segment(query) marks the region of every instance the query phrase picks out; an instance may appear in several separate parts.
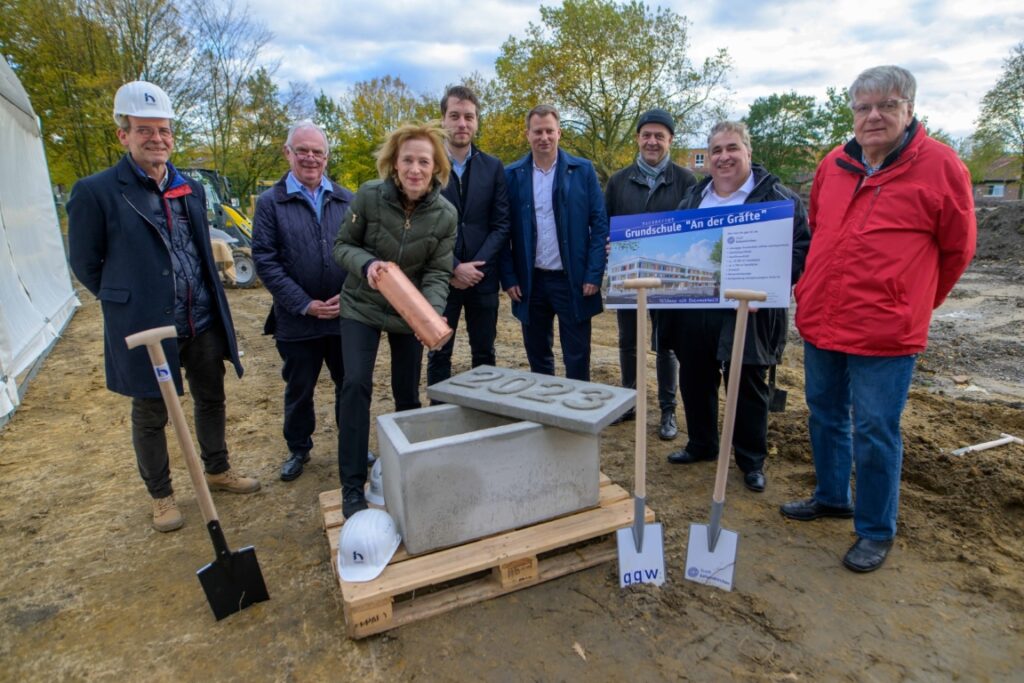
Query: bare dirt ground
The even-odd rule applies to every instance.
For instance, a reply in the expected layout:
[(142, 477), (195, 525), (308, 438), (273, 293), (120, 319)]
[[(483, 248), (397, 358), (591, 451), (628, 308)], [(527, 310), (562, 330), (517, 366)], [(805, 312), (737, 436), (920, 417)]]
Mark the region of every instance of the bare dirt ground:
[[(129, 402), (104, 390), (99, 306), (83, 291), (83, 304), (0, 440), (0, 680), (272, 680), (575, 681), (636, 680), (865, 681), (1021, 681), (1024, 656), (1024, 446), (1008, 446), (958, 458), (948, 450), (1008, 433), (1024, 436), (1021, 210), (1020, 205), (994, 214), (983, 212), (980, 256), (934, 320), (932, 347), (922, 356), (903, 424), (906, 449), (897, 545), (884, 568), (871, 576), (853, 575), (838, 562), (854, 537), (850, 521), (787, 522), (777, 513), (780, 503), (809, 494), (814, 484), (802, 394), (801, 349), (794, 335), (779, 377), (790, 393), (788, 411), (771, 417), (767, 492), (750, 494), (732, 469), (723, 524), (741, 535), (735, 591), (728, 593), (682, 580), (689, 523), (707, 521), (714, 466), (671, 467), (663, 456), (684, 443), (657, 440), (655, 390), (650, 386), (648, 502), (664, 525), (669, 581), (662, 587), (618, 589), (614, 562), (357, 642), (344, 638), (342, 609), (318, 515), (317, 495), (338, 484), (328, 382), (322, 382), (316, 447), (305, 475), (288, 485), (276, 478), (282, 460), (280, 363), (271, 340), (260, 334), (270, 298), (264, 289), (229, 292), (246, 368), (245, 379), (229, 379), (229, 442), (235, 467), (262, 478), (263, 491), (251, 496), (215, 495), (229, 544), (255, 546), (272, 599), (216, 623), (193, 572), (214, 558), (182, 461), (172, 446), (173, 473), (187, 525), (175, 534), (160, 534), (150, 529), (148, 500), (134, 467), (127, 422)], [(608, 428), (602, 439), (603, 470), (629, 489), (633, 462), (632, 423)], [(615, 317), (607, 312), (595, 321), (594, 381), (618, 383)], [(499, 364), (524, 367), (518, 330), (506, 308), (500, 325)], [(390, 412), (385, 344), (381, 347), (373, 412)], [(464, 339), (459, 337), (458, 369), (469, 368)]]

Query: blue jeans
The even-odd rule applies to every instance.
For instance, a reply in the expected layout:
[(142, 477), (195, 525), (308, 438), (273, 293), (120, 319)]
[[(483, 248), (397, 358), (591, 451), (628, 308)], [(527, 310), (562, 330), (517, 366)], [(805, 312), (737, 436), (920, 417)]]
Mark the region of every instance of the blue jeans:
[(907, 398), (916, 356), (863, 356), (823, 350), (805, 341), (804, 354), (806, 400), (810, 411), (809, 428), (817, 480), (814, 498), (821, 504), (847, 508), (851, 502), (850, 476), (855, 464), (857, 493), (854, 505), (854, 528), (859, 537), (879, 541), (891, 539), (895, 536), (903, 451), (900, 430), (900, 420)]

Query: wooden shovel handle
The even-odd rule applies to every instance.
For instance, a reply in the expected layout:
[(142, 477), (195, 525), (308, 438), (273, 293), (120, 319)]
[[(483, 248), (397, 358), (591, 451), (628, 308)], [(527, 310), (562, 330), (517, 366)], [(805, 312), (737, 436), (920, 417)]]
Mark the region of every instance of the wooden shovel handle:
[(766, 301), (768, 293), (761, 291), (738, 289), (724, 290), (724, 298), (740, 301)]
[(730, 361), (725, 414), (723, 421), (713, 497), (714, 503), (724, 503), (725, 493), (733, 436), (739, 385), (750, 301), (766, 301), (767, 293), (749, 290), (725, 290), (725, 298), (739, 301), (736, 317), (734, 336)]
[(162, 396), (168, 411), (177, 438), (180, 444), (201, 511), (207, 523), (219, 519), (197, 454), (174, 386), (173, 376), (168, 366), (161, 342), (167, 338), (177, 339), (176, 327), (167, 326), (143, 331), (129, 336), (125, 340), (129, 349), (144, 345), (148, 351)]
[(647, 411), (646, 396), (646, 383), (647, 369), (646, 358), (647, 324), (647, 288), (657, 288), (661, 286), (661, 280), (657, 278), (638, 278), (624, 281), (623, 286), (628, 289), (637, 289), (636, 360), (636, 373), (635, 468), (634, 493), (636, 497), (642, 499), (646, 497), (646, 415)]
[(643, 289), (650, 288), (652, 289), (661, 287), (661, 280), (658, 278), (636, 278), (627, 280), (621, 282), (622, 287), (626, 289)]

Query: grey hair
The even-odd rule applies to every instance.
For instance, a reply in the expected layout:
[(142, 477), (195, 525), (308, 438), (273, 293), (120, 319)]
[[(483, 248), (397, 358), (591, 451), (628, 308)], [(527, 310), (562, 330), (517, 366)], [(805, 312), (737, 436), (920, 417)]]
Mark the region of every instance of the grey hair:
[(708, 151), (710, 152), (714, 136), (721, 133), (734, 133), (739, 135), (742, 143), (748, 150), (752, 152), (752, 145), (749, 130), (746, 124), (740, 121), (735, 121), (725, 120), (717, 123), (713, 126), (708, 135), (707, 140)]
[(330, 150), (330, 144), (326, 132), (311, 120), (307, 118), (296, 122), (289, 128), (285, 143), (290, 149), (294, 136), (294, 134), (300, 130), (307, 129), (313, 129), (320, 133), (324, 141), (326, 149), (325, 151), (329, 154)]
[(913, 103), (916, 95), (916, 81), (913, 75), (907, 70), (901, 67), (893, 65), (884, 65), (870, 68), (860, 73), (849, 89), (848, 93), (851, 106), (856, 102), (856, 95), (863, 93), (874, 93), (884, 95), (895, 91), (899, 97)]
[(114, 118), (118, 127), (123, 130), (128, 131), (130, 130), (130, 122), (127, 115), (123, 114), (115, 114)]

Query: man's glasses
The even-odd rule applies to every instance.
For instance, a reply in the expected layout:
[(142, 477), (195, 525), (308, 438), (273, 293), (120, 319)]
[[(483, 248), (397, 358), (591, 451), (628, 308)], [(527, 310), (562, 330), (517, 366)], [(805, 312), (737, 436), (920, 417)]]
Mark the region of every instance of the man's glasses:
[(880, 114), (886, 115), (895, 113), (901, 104), (911, 101), (908, 99), (900, 98), (898, 99), (889, 99), (874, 104), (864, 103), (852, 104), (851, 108), (855, 116), (868, 116), (873, 109), (877, 109)]
[(293, 147), (289, 145), (288, 147), (292, 153), (300, 157), (309, 157), (318, 160), (322, 160), (326, 158), (327, 152), (321, 149), (313, 149), (305, 147)]
[(148, 126), (135, 126), (130, 130), (143, 138), (149, 139), (155, 136), (158, 136), (165, 140), (169, 140), (173, 139), (173, 132), (171, 128), (165, 127), (156, 128)]

